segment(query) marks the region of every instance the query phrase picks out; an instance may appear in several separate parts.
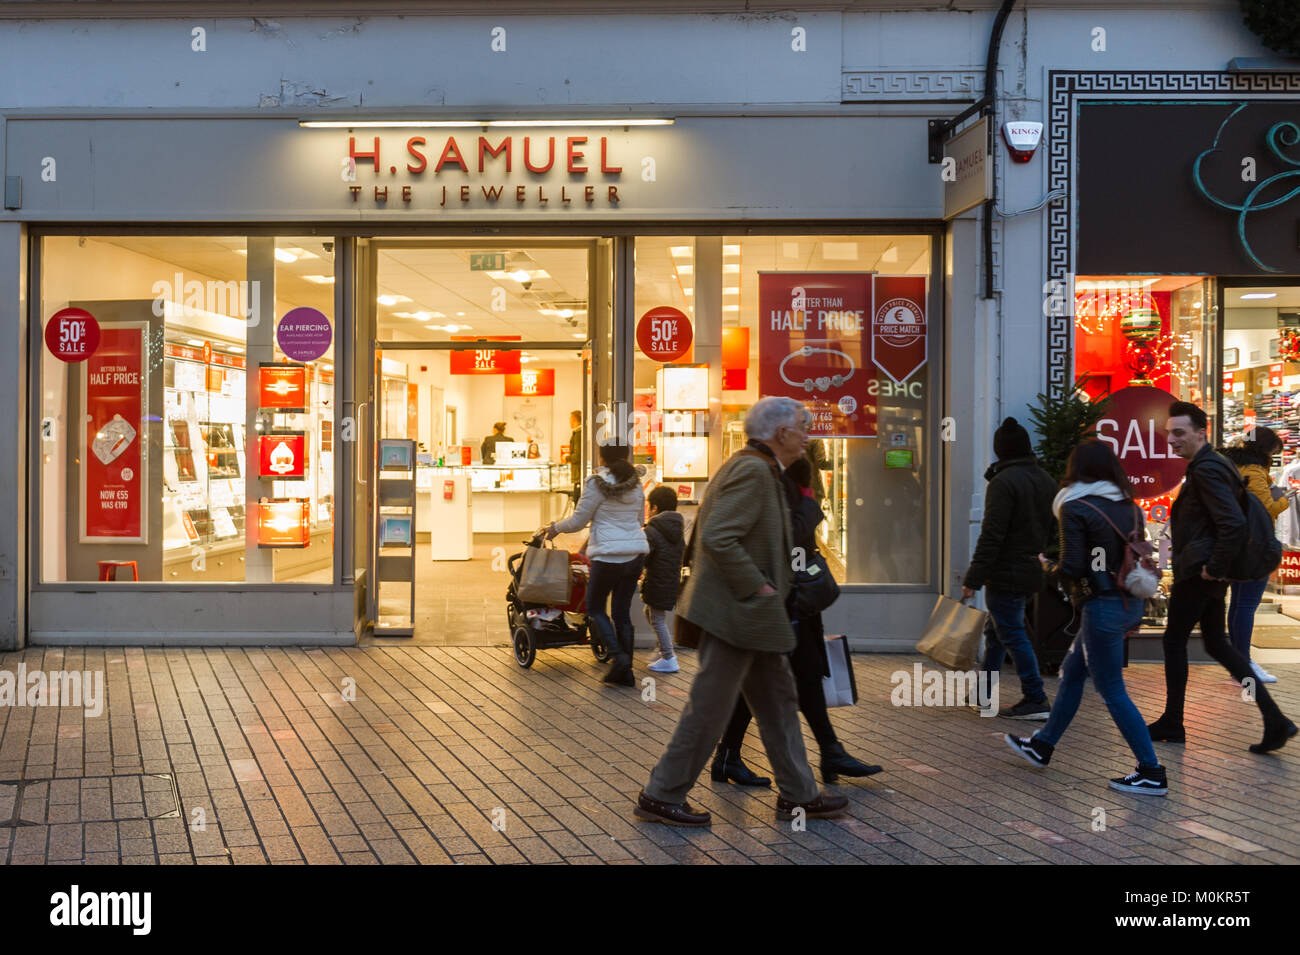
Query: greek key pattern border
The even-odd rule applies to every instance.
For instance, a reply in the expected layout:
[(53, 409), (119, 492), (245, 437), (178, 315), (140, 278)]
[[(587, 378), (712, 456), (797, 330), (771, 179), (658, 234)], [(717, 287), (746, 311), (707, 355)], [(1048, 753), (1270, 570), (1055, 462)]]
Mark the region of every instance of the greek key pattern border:
[[(1074, 123), (1079, 98), (1099, 98), (1113, 94), (1138, 95), (1158, 94), (1171, 101), (1203, 94), (1225, 94), (1262, 98), (1300, 94), (1300, 73), (1240, 73), (1185, 71), (1156, 71), (1078, 72), (1053, 70), (1048, 72), (1048, 115), (1047, 119), (1049, 190), (1064, 190), (1067, 199), (1048, 206), (1047, 279), (1072, 292), (1071, 274), (1074, 266), (1075, 188), (1074, 178), (1075, 156)], [(1048, 391), (1056, 396), (1066, 391), (1073, 381), (1072, 362), (1073, 303), (1054, 314), (1047, 314), (1048, 328), (1046, 354)]]
[[(874, 71), (847, 71), (842, 74), (841, 89), (841, 102), (971, 102), (983, 95), (984, 71), (980, 66), (950, 70), (902, 69)], [(1002, 71), (999, 71), (999, 85), (1001, 81)]]

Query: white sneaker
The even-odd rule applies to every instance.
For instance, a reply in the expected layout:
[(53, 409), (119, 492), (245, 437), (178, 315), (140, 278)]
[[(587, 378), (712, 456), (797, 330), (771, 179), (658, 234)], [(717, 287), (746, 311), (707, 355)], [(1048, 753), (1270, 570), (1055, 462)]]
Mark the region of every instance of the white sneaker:
[(648, 669), (656, 672), (665, 673), (676, 673), (681, 669), (675, 656), (668, 658), (661, 657), (648, 665)]
[(1266, 671), (1257, 662), (1251, 661), (1251, 667), (1257, 679), (1262, 683), (1268, 684), (1277, 682), (1277, 677)]

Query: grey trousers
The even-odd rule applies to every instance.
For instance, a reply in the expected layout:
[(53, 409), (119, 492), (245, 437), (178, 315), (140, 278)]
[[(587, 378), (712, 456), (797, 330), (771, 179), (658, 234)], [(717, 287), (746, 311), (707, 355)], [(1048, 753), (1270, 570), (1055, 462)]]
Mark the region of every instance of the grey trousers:
[(706, 633), (701, 637), (699, 651), (700, 666), (693, 683), (686, 708), (667, 747), (644, 790), (648, 797), (671, 804), (682, 804), (710, 758), (736, 704), (741, 693), (757, 721), (762, 742), (771, 763), (780, 796), (801, 804), (815, 799), (820, 791), (808, 765), (799, 718), (796, 684), (786, 654), (742, 650)]

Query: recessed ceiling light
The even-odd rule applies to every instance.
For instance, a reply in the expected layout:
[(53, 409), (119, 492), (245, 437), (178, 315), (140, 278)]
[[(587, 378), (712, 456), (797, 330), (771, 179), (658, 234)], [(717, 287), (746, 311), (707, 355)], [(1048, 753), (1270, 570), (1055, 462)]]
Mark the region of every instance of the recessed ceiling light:
[(528, 271), (520, 269), (507, 273), (507, 276), (517, 282), (521, 283), (531, 281), (532, 277)]
[(306, 249), (298, 247), (290, 247), (286, 250), (295, 255), (296, 259), (318, 258), (316, 254)]
[(724, 304), (722, 308), (723, 312), (737, 312), (740, 308), (738, 304)]
[(237, 353), (243, 353), (245, 349), (241, 346), (237, 345), (229, 345), (228, 348), (230, 352)]
[(422, 311), (414, 313), (413, 317), (417, 320), (422, 321), (430, 321), (433, 316), (428, 312)]
[(331, 275), (306, 275), (302, 277), (308, 281), (317, 284), (333, 284), (335, 280), (335, 277)]
[(741, 290), (737, 287), (724, 287), (723, 292), (724, 295), (739, 295)]
[(297, 261), (298, 257), (286, 249), (278, 248), (274, 250), (274, 255), (277, 260), (284, 263), (291, 263)]
[(459, 311), (456, 313), (457, 317), (462, 317), (466, 314), (462, 311)]
[(1277, 297), (1277, 292), (1271, 292), (1267, 293), (1261, 292), (1254, 292), (1250, 293), (1244, 293), (1239, 297), (1243, 300), (1270, 299)]
[(206, 343), (202, 340), (188, 339), (187, 344), (194, 346), (202, 347)]
[(742, 248), (738, 245), (723, 245), (724, 256), (739, 256)]
[(689, 264), (685, 264), (676, 266), (676, 269), (679, 274), (688, 275), (693, 273), (693, 266)]
[(571, 334), (572, 338), (581, 340), (586, 339), (587, 335), (584, 333), (576, 332)]
[(669, 249), (671, 256), (678, 258), (688, 258), (692, 257), (693, 251), (692, 247), (688, 246), (676, 246)]
[(724, 264), (722, 269), (724, 273), (731, 274), (735, 274), (740, 272), (740, 264), (731, 263), (729, 264)]

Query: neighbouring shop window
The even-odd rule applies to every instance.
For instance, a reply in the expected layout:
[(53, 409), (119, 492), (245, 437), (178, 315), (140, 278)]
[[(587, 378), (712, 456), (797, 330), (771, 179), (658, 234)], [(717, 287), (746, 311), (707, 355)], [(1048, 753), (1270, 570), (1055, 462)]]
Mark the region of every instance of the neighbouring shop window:
[[(635, 391), (639, 461), (650, 466), (653, 479), (675, 488), (682, 499), (697, 500), (720, 463), (744, 445), (743, 417), (760, 395), (789, 394), (805, 401), (818, 418), (810, 455), (815, 462), (815, 491), (827, 517), (819, 529), (820, 543), (840, 581), (857, 584), (927, 584), (932, 552), (932, 473), (929, 460), (932, 343), (939, 331), (927, 313), (932, 243), (926, 235), (784, 236), (657, 236), (636, 238)], [(881, 313), (898, 334), (882, 334), (872, 347), (875, 312)]]
[[(333, 542), (335, 452), (333, 242), (313, 237), (48, 237), (42, 240), (42, 318), (59, 333), (42, 345), (40, 431), (40, 576), (46, 581), (138, 580), (167, 583), (331, 583), (334, 579)], [(99, 339), (87, 356), (57, 356), (57, 341), (90, 329)]]

